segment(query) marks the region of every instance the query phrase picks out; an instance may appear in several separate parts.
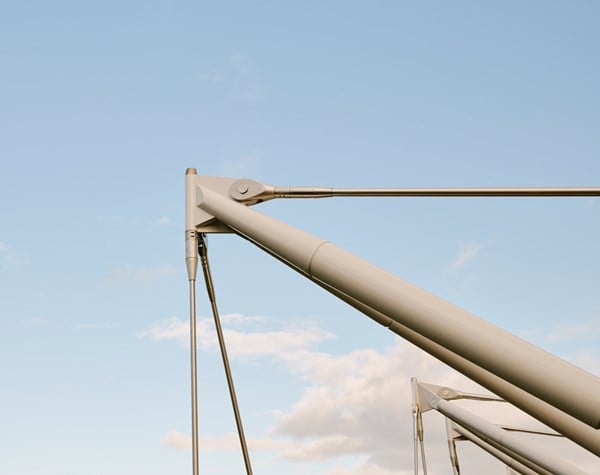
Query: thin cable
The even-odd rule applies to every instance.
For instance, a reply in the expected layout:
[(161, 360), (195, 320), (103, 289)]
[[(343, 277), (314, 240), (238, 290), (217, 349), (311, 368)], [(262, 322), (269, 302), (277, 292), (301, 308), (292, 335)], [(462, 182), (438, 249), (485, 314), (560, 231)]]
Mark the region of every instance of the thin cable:
[(272, 192), (274, 198), (316, 198), (340, 196), (351, 197), (355, 196), (364, 197), (487, 197), (567, 197), (600, 196), (600, 187), (551, 187), (495, 188), (364, 188), (334, 188), (312, 187), (273, 187)]
[(424, 475), (427, 475), (427, 468), (425, 455), (424, 440), (424, 432), (422, 418), (422, 414), (419, 408), (417, 411), (417, 434), (421, 451), (421, 457)]
[(460, 475), (460, 467), (458, 462), (458, 458), (455, 441), (449, 439), (448, 442), (452, 466), (454, 475)]
[(424, 445), (424, 441), (421, 439), (420, 441), (421, 455), (423, 470), (424, 475), (427, 475), (427, 466), (426, 462)]
[(243, 454), (247, 475), (252, 475), (252, 470), (247, 446), (233, 381), (221, 325), (217, 306), (216, 299), (208, 258), (206, 241), (204, 234), (198, 234), (198, 247), (202, 269), (205, 279), (207, 291), (211, 305), (213, 315), (226, 376), (240, 442)]
[(413, 410), (412, 418), (413, 436), (413, 447), (414, 469), (414, 475), (418, 475), (419, 460), (418, 459), (419, 455), (418, 450), (418, 443), (416, 425), (416, 410)]

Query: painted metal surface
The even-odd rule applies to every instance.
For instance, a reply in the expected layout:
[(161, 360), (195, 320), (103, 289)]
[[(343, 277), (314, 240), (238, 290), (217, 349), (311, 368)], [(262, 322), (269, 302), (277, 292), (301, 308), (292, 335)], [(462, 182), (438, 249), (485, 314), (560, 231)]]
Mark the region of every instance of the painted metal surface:
[[(600, 409), (596, 395), (600, 393), (600, 378), (574, 366), (483, 320), (341, 249), (326, 241), (239, 204), (206, 187), (196, 186), (195, 193), (197, 206), (238, 233), (274, 254), (315, 281), (338, 290), (462, 357), (594, 428), (600, 427)], [(573, 391), (580, 395), (577, 404), (573, 404)], [(540, 368), (553, 368), (551, 373), (540, 371)]]
[[(600, 196), (600, 188), (452, 189), (345, 189), (302, 187), (275, 187), (250, 180), (199, 176), (195, 169), (188, 169), (186, 177), (186, 260), (189, 276), (194, 278), (198, 260), (197, 247), (197, 233), (236, 233), (392, 331), (408, 340), (595, 454), (600, 454), (600, 407), (596, 398), (600, 391), (600, 378), (574, 366), (483, 320), (319, 238), (247, 207), (274, 198), (355, 196)], [(195, 355), (192, 364), (192, 382), (195, 386)], [(583, 473), (569, 468), (555, 473)], [(552, 371), (539, 371), (545, 367)], [(572, 393), (578, 394), (576, 402)]]

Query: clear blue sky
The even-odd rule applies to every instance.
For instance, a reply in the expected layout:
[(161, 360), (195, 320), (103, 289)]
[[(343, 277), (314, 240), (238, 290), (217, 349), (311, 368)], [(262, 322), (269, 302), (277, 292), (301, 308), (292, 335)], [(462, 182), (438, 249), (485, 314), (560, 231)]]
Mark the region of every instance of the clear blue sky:
[[(201, 174), (252, 178), (279, 185), (365, 186), (600, 186), (600, 6), (593, 2), (339, 2), (26, 1), (0, 4), (0, 422), (0, 473), (24, 475), (191, 474), (187, 337), (187, 287), (183, 255), (183, 178), (186, 167), (196, 167)], [(388, 475), (412, 471), (409, 377), (414, 376), (434, 384), (469, 384), (241, 240), (230, 236), (210, 237), (210, 251), (217, 292), (231, 349), (233, 369), (257, 474)], [(600, 201), (596, 199), (429, 199), (349, 200), (276, 202), (260, 206), (263, 211), (325, 238), (593, 372), (600, 373), (600, 310), (599, 283)], [(242, 462), (231, 434), (235, 431), (203, 290), (199, 285), (201, 473), (242, 473)], [(462, 444), (465, 471), (504, 474), (502, 466)], [(443, 435), (431, 435), (431, 474), (449, 473)], [(599, 467), (575, 450), (572, 459), (592, 471)], [(430, 417), (426, 430), (441, 431), (444, 422)]]

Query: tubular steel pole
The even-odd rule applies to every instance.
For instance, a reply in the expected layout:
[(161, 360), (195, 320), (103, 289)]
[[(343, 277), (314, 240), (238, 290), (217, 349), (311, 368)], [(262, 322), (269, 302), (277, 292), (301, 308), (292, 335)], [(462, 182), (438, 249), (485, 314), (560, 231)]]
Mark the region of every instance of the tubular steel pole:
[[(197, 396), (197, 362), (196, 339), (196, 305), (195, 284), (197, 275), (198, 257), (198, 246), (197, 233), (193, 228), (189, 219), (186, 219), (185, 244), (186, 254), (185, 259), (189, 285), (190, 311), (190, 354), (191, 388), (192, 436), (192, 461), (193, 475), (198, 475), (198, 457), (199, 453), (198, 446), (198, 418), (197, 411), (198, 407)], [(186, 172), (186, 188), (188, 188), (196, 173), (196, 169), (188, 169)], [(186, 192), (186, 211), (190, 205)]]
[(580, 421), (537, 398), (484, 369), (474, 364), (457, 354), (452, 352), (406, 327), (375, 311), (371, 308), (346, 296), (328, 289), (338, 297), (418, 347), (475, 381), (563, 435), (584, 448), (600, 456), (600, 431), (595, 430)]
[[(585, 424), (493, 374), (397, 322), (359, 301), (322, 282), (314, 282), (324, 289), (383, 326), (475, 381), (571, 440), (596, 455), (600, 456), (600, 432)], [(289, 266), (307, 278), (312, 279), (307, 273), (285, 261), (261, 245), (254, 243), (265, 252)]]
[[(600, 406), (597, 402), (597, 396), (600, 392), (600, 379), (478, 318), (327, 242), (232, 201), (205, 187), (196, 186), (196, 205), (242, 235), (266, 248), (294, 267), (300, 268), (314, 280), (337, 289), (455, 353), (569, 414), (594, 428), (600, 427)], [(578, 395), (577, 403), (572, 400), (574, 392)]]

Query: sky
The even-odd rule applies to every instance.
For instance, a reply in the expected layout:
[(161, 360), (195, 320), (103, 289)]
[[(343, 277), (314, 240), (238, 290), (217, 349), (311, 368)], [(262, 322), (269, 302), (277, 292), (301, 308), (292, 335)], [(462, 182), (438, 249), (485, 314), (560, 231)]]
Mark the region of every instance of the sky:
[[(599, 4), (592, 2), (390, 2), (328, 2), (42, 1), (0, 2), (0, 422), (0, 472), (18, 475), (146, 475), (191, 473), (188, 291), (184, 260), (184, 172), (190, 166), (203, 175), (250, 178), (272, 184), (359, 187), (600, 186), (600, 45)], [(210, 235), (209, 256), (255, 474), (384, 475), (413, 473), (410, 378), (469, 391), (481, 391), (474, 384), (339, 301), (237, 236)], [(599, 282), (600, 202), (599, 198), (341, 199), (283, 200), (261, 204), (258, 210), (324, 238), (445, 299), (593, 373), (600, 374), (600, 303)], [(198, 282), (200, 474), (244, 473), (204, 284)], [(424, 414), (428, 468), (431, 475), (451, 473), (442, 417)], [(562, 455), (590, 473), (599, 473), (598, 459), (563, 440), (527, 435), (525, 439)], [(505, 474), (504, 466), (464, 441), (457, 444), (463, 473)], [(492, 422), (538, 427), (524, 415), (499, 402), (464, 405)]]

